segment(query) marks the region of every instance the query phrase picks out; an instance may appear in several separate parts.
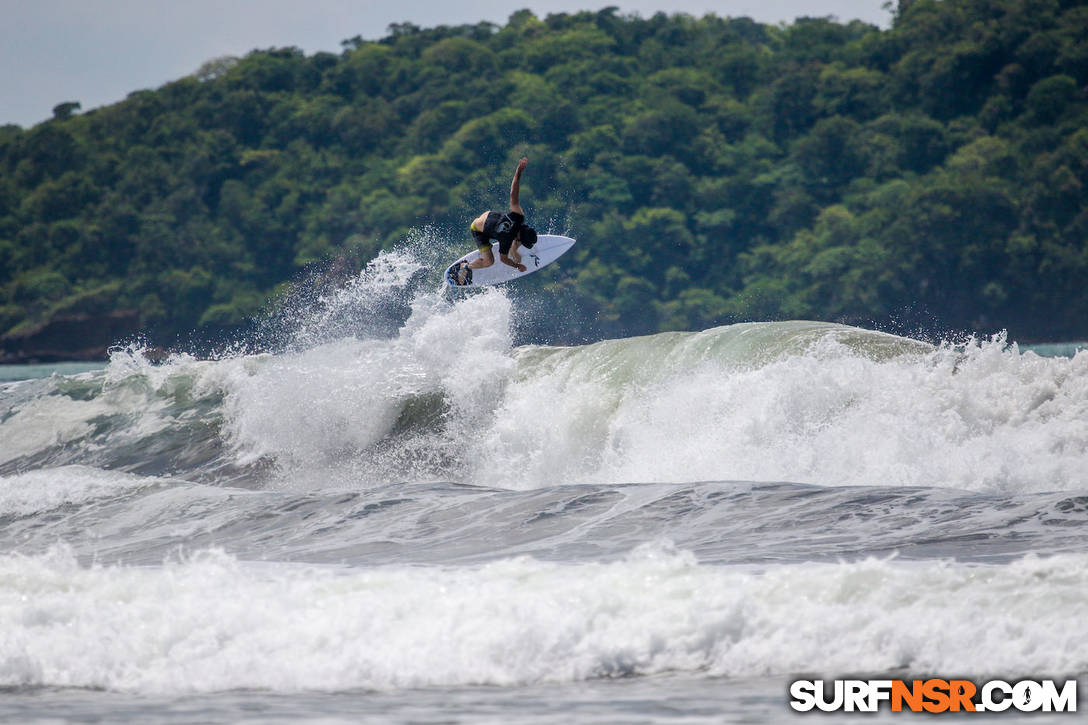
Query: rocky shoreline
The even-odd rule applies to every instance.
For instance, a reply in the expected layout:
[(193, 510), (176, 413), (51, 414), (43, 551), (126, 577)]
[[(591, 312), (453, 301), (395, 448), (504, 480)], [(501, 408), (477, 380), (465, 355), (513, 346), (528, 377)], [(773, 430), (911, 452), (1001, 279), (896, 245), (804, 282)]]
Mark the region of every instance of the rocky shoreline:
[(140, 331), (140, 321), (138, 311), (133, 309), (122, 309), (100, 314), (79, 314), (59, 316), (39, 326), (4, 335), (0, 340), (0, 364), (33, 364), (69, 361), (98, 361), (107, 359), (107, 348)]

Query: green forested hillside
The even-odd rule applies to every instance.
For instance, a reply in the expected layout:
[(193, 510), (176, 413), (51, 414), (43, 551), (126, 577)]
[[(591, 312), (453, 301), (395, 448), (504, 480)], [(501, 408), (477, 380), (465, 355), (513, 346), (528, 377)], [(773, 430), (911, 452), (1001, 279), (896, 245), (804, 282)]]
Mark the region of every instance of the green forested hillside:
[(274, 49), (209, 63), (194, 75), (88, 113), (61, 103), (53, 120), (29, 129), (0, 127), (0, 333), (18, 336), (52, 318), (130, 308), (161, 338), (197, 327), (217, 329), (236, 325), (309, 264), (349, 251), (366, 259), (426, 223), (472, 248), (464, 228), (473, 214), (502, 202), (515, 160), (524, 153), (532, 160), (521, 193), (542, 232), (552, 224), (578, 237), (577, 264), (562, 264), (554, 279), (564, 297), (596, 312), (606, 334), (702, 327), (725, 321), (798, 317), (939, 329), (996, 329), (1034, 338), (1084, 336), (1088, 327), (1088, 3), (1065, 0), (902, 0), (891, 30), (818, 18), (773, 27), (742, 19), (678, 16), (624, 17), (613, 9), (542, 18), (521, 10), (502, 28), (487, 23), (429, 29), (397, 24), (382, 41), (348, 40), (340, 54)]

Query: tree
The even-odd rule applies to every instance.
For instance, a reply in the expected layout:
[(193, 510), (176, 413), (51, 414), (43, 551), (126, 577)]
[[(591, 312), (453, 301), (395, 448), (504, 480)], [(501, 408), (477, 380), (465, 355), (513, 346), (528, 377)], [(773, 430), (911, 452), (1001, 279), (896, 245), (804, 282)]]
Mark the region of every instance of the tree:
[(537, 281), (569, 311), (579, 305), (577, 337), (692, 328), (728, 321), (793, 316), (922, 327), (940, 333), (948, 327), (1075, 336), (1088, 335), (1088, 131), (1087, 8), (1070, 0), (918, 0), (899, 4), (890, 30), (818, 17), (773, 27), (745, 19), (658, 14), (643, 19), (614, 11), (513, 15), (502, 29), (486, 23), (428, 28), (398, 23), (378, 42), (351, 37), (340, 55), (276, 48), (210, 60), (192, 75), (82, 114), (74, 101), (56, 106), (54, 118), (30, 129), (0, 126), (0, 335), (12, 326), (34, 327), (83, 304), (114, 310), (135, 304), (157, 336), (231, 328), (308, 267), (355, 254), (360, 265), (425, 225), (435, 239), (464, 241), (467, 219), (506, 196), (511, 165), (524, 153), (532, 159), (522, 196), (538, 229), (567, 231), (580, 239), (573, 264), (558, 265)]
[(59, 104), (53, 108), (53, 119), (56, 121), (63, 121), (68, 119), (77, 111), (81, 108), (81, 104), (78, 102), (65, 102), (60, 104)]

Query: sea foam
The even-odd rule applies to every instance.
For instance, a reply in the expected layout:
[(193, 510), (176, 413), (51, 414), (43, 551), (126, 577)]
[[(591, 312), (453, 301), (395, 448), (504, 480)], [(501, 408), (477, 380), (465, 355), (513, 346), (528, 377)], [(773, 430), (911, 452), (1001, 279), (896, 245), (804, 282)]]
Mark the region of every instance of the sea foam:
[(693, 556), (661, 542), (640, 547), (624, 560), (610, 563), (558, 564), (517, 557), (478, 567), (388, 567), (344, 569), (282, 564), (246, 564), (211, 550), (160, 567), (80, 566), (64, 548), (34, 557), (0, 556), (0, 686), (64, 686), (147, 692), (206, 692), (245, 688), (283, 691), (558, 682), (671, 672), (737, 677), (812, 672), (946, 672), (974, 676), (1084, 672), (1088, 661), (1082, 645), (1088, 635), (1088, 556), (1028, 557), (1000, 567), (935, 562), (905, 565), (888, 560), (779, 566), (765, 572), (699, 564)]

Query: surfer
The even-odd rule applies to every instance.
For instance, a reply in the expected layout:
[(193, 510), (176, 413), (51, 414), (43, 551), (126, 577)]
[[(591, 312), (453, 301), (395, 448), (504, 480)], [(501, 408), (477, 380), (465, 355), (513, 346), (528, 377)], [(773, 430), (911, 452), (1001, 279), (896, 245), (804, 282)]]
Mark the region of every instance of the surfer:
[(514, 174), (510, 190), (510, 210), (506, 212), (488, 211), (483, 213), (471, 223), (470, 230), (480, 252), (480, 258), (467, 265), (469, 269), (478, 269), (490, 267), (495, 261), (492, 249), (492, 240), (498, 241), (499, 257), (503, 263), (516, 268), (521, 272), (526, 272), (526, 267), (521, 262), (520, 247), (531, 249), (537, 241), (537, 233), (533, 228), (524, 224), (524, 213), (519, 201), (519, 186), (521, 176), (529, 161), (524, 156), (519, 162)]

